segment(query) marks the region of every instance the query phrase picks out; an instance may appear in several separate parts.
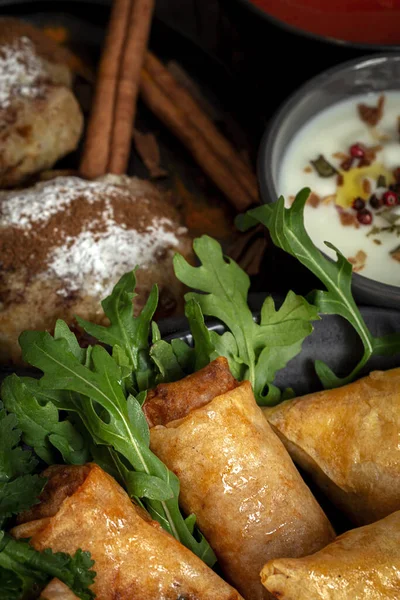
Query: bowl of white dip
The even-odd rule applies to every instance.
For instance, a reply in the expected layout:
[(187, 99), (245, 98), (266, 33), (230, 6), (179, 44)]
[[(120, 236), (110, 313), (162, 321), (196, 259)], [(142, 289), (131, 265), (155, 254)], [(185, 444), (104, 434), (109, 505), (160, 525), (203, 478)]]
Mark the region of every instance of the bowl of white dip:
[(307, 231), (314, 242), (328, 257), (335, 258), (334, 252), (325, 246), (325, 241), (331, 242), (353, 263), (353, 289), (356, 299), (362, 303), (400, 308), (400, 53), (365, 57), (341, 64), (311, 79), (286, 101), (273, 118), (261, 143), (258, 164), (258, 175), (262, 199), (266, 203), (274, 202), (282, 194), (288, 207), (300, 189), (308, 186), (312, 193), (305, 207), (304, 220)]

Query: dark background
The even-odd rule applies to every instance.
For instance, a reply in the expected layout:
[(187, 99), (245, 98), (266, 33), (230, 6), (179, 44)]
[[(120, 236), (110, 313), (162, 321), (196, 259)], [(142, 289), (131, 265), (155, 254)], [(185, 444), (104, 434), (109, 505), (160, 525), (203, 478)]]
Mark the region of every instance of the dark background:
[(268, 118), (276, 108), (285, 98), (308, 78), (337, 63), (365, 54), (372, 53), (374, 49), (357, 48), (337, 43), (325, 42), (291, 32), (267, 19), (260, 18), (259, 14), (250, 8), (250, 3), (245, 0), (157, 0), (156, 15), (169, 25), (191, 38), (225, 64), (247, 89), (253, 106)]

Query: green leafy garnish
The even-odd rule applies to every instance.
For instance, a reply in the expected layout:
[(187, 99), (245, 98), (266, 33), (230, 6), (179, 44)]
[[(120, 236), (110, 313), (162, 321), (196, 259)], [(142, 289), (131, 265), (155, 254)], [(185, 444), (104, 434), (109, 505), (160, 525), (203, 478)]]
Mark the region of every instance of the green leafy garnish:
[(29, 592), (42, 589), (52, 578), (56, 577), (62, 581), (82, 600), (92, 600), (95, 596), (90, 588), (94, 581), (96, 573), (92, 569), (94, 562), (91, 558), (90, 553), (77, 550), (73, 556), (62, 552), (53, 553), (49, 548), (41, 552), (37, 551), (24, 540), (15, 540), (3, 532), (0, 532), (0, 587), (2, 600), (22, 600)]
[[(150, 433), (139, 400), (127, 391), (123, 378), (123, 369), (101, 345), (92, 347), (83, 365), (81, 356), (71, 349), (71, 338), (60, 337), (56, 339), (46, 332), (26, 331), (21, 335), (20, 340), (24, 360), (43, 371), (44, 375), (38, 383), (38, 393), (57, 409), (77, 414), (95, 444), (108, 446), (112, 451), (111, 457), (130, 495), (139, 499), (152, 516), (168, 531), (210, 565), (214, 564), (216, 557), (202, 535), (198, 540), (191, 534), (180, 512), (178, 503), (179, 491), (179, 480), (149, 449)], [(19, 399), (23, 411), (29, 412), (34, 406), (29, 395), (21, 395)]]
[(330, 164), (322, 154), (317, 159), (311, 162), (320, 177), (327, 178), (332, 176), (338, 173), (337, 169)]
[(329, 260), (316, 247), (305, 230), (304, 223), (304, 207), (310, 193), (310, 189), (304, 189), (298, 195), (290, 208), (285, 208), (282, 196), (277, 202), (252, 209), (238, 219), (238, 224), (241, 229), (245, 230), (257, 223), (261, 223), (267, 227), (275, 245), (292, 255), (310, 270), (325, 285), (325, 290), (317, 290), (311, 293), (308, 298), (316, 307), (319, 313), (339, 315), (347, 320), (354, 328), (359, 335), (364, 348), (363, 354), (359, 362), (347, 376), (342, 378), (336, 376), (326, 364), (319, 360), (315, 362), (316, 371), (325, 388), (332, 388), (347, 384), (354, 379), (361, 369), (373, 355), (394, 354), (400, 351), (400, 333), (381, 337), (374, 337), (368, 329), (356, 304), (351, 291), (352, 266), (336, 247), (325, 241), (326, 246), (335, 251), (337, 256), (337, 261)]
[(377, 185), (378, 189), (380, 187), (386, 188), (387, 186), (386, 181), (386, 177), (382, 174), (378, 176), (377, 183)]
[[(225, 356), (228, 360), (233, 375), (239, 380), (248, 379), (251, 383), (258, 403), (263, 405), (274, 404), (280, 400), (281, 392), (273, 383), (276, 373), (300, 352), (303, 340), (314, 330), (310, 322), (319, 318), (316, 309), (303, 298), (290, 291), (282, 305), (277, 311), (272, 297), (267, 297), (261, 309), (260, 322), (255, 322), (247, 300), (250, 281), (246, 273), (232, 260), (224, 256), (220, 245), (207, 235), (194, 240), (194, 250), (202, 264), (199, 268), (191, 266), (182, 256), (176, 255), (174, 259), (175, 273), (179, 280), (202, 293), (192, 292), (186, 294), (187, 314), (195, 339), (195, 349), (198, 357), (196, 367), (199, 368), (217, 356)], [(221, 335), (214, 331), (208, 331), (201, 314), (214, 317), (223, 322), (228, 330)]]
[(21, 432), (17, 426), (17, 417), (13, 414), (7, 414), (0, 402), (0, 527), (6, 519), (28, 508), (37, 502), (46, 480), (32, 473), (38, 463), (30, 451), (23, 449), (20, 445)]

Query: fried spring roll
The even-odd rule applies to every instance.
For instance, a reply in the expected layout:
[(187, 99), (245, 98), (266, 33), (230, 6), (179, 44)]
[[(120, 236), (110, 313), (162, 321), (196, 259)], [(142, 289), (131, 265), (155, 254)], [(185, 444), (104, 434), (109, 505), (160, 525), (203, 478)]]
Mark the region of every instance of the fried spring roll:
[[(192, 398), (192, 406), (178, 402), (176, 383), (171, 401), (175, 408), (170, 412), (178, 420), (165, 421), (151, 429), (151, 448), (180, 479), (181, 485), (180, 503), (186, 512), (196, 514), (198, 524), (210, 543), (226, 576), (246, 599), (255, 600), (269, 597), (261, 584), (260, 571), (264, 563), (270, 558), (285, 556), (302, 556), (318, 550), (333, 539), (333, 532), (327, 519), (297, 471), (284, 447), (267, 423), (255, 401), (250, 383), (235, 384), (227, 377), (227, 392), (219, 387), (215, 398), (208, 397), (200, 408), (196, 391), (201, 390), (204, 379), (210, 383), (210, 372), (216, 372), (216, 366), (212, 364), (180, 382), (180, 392), (186, 399)], [(219, 373), (221, 365), (228, 371), (226, 359), (218, 359)], [(155, 406), (156, 393), (149, 401)], [(162, 416), (168, 415), (168, 410), (164, 406)]]
[(294, 559), (278, 559), (267, 562), (261, 574), (263, 584), (275, 598), (282, 600), (381, 600), (388, 599), (395, 600), (400, 598), (400, 512), (396, 512), (382, 520), (370, 525), (347, 532), (339, 537), (331, 544), (311, 556)]
[(150, 428), (159, 424), (163, 424), (184, 416), (195, 408), (203, 406), (215, 397), (237, 387), (238, 383), (230, 372), (226, 358), (220, 357), (198, 372), (188, 376), (184, 379), (170, 384), (160, 384), (153, 390), (149, 390), (143, 409)]
[(357, 525), (368, 524), (386, 516), (400, 508), (400, 368), (385, 372), (375, 371), (366, 377), (344, 387), (312, 394), (284, 402), (276, 407), (264, 409), (264, 414), (282, 440), (294, 461), (310, 474), (317, 484), (336, 505)]
[(77, 596), (62, 582), (56, 578), (51, 581), (41, 593), (40, 600), (79, 600)]
[(44, 474), (49, 478), (41, 504), (22, 516), (21, 521), (30, 520), (15, 527), (11, 533), (18, 538), (31, 537), (30, 542), (38, 551), (47, 548), (72, 554), (79, 548), (90, 552), (95, 562), (96, 579), (92, 588), (98, 600), (176, 600), (186, 598), (196, 600), (240, 600), (241, 596), (198, 558), (166, 532), (141, 509), (132, 503), (122, 488), (97, 465), (93, 464), (81, 467), (67, 466), (49, 468)]

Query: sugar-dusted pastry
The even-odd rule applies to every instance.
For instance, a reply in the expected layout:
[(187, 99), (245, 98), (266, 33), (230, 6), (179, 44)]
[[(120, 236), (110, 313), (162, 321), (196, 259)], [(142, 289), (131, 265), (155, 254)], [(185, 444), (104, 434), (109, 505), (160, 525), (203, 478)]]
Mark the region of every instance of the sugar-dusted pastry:
[(335, 541), (311, 556), (293, 559), (282, 558), (269, 561), (264, 567), (261, 574), (263, 584), (273, 597), (282, 600), (397, 600), (400, 596), (400, 512), (395, 512), (386, 518), (364, 527), (349, 531), (338, 537)]
[(93, 560), (96, 577), (92, 588), (98, 600), (176, 600), (180, 599), (223, 600), (241, 600), (240, 595), (190, 551), (169, 534), (142, 509), (133, 504), (126, 493), (115, 480), (95, 464), (79, 466), (52, 466), (43, 473), (48, 479), (41, 503), (20, 518), (23, 522), (10, 532), (17, 538), (29, 537), (33, 547), (38, 550), (50, 548), (55, 552), (66, 552), (73, 555), (79, 548), (90, 552)]
[(121, 276), (138, 265), (136, 309), (140, 310), (153, 284), (159, 284), (161, 314), (170, 314), (182, 300), (182, 285), (173, 275), (172, 256), (177, 251), (188, 257), (191, 252), (191, 241), (185, 228), (181, 226), (178, 213), (168, 200), (149, 182), (123, 176), (107, 176), (99, 180), (90, 182), (74, 177), (61, 177), (37, 184), (29, 189), (0, 193), (0, 358), (2, 362), (19, 359), (18, 335), (25, 329), (53, 329), (57, 317), (72, 323), (75, 314), (98, 323), (105, 321), (100, 302), (108, 295)]
[(367, 524), (383, 517), (400, 508), (400, 368), (384, 372), (375, 370), (368, 376), (343, 387), (311, 394), (287, 401), (275, 407), (264, 409), (264, 414), (285, 445), (295, 462), (308, 472), (329, 498), (357, 524)]
[(38, 29), (27, 23), (10, 18), (0, 18), (0, 187), (10, 187), (19, 184), (30, 175), (50, 167), (59, 159), (76, 148), (82, 131), (83, 119), (79, 105), (71, 89), (72, 83), (72, 74), (67, 62), (66, 52), (53, 41), (49, 39)]
[(238, 383), (230, 374), (226, 359), (221, 357), (200, 371), (176, 383), (159, 385), (148, 397), (144, 405), (144, 412), (150, 421), (157, 424), (151, 430), (151, 449), (179, 477), (181, 485), (180, 502), (185, 512), (196, 514), (197, 522), (216, 554), (223, 573), (247, 600), (260, 600), (269, 597), (260, 580), (260, 570), (267, 559), (284, 556), (302, 556), (318, 550), (333, 539), (333, 531), (326, 517), (297, 471), (283, 445), (268, 424), (256, 402), (249, 382)]

